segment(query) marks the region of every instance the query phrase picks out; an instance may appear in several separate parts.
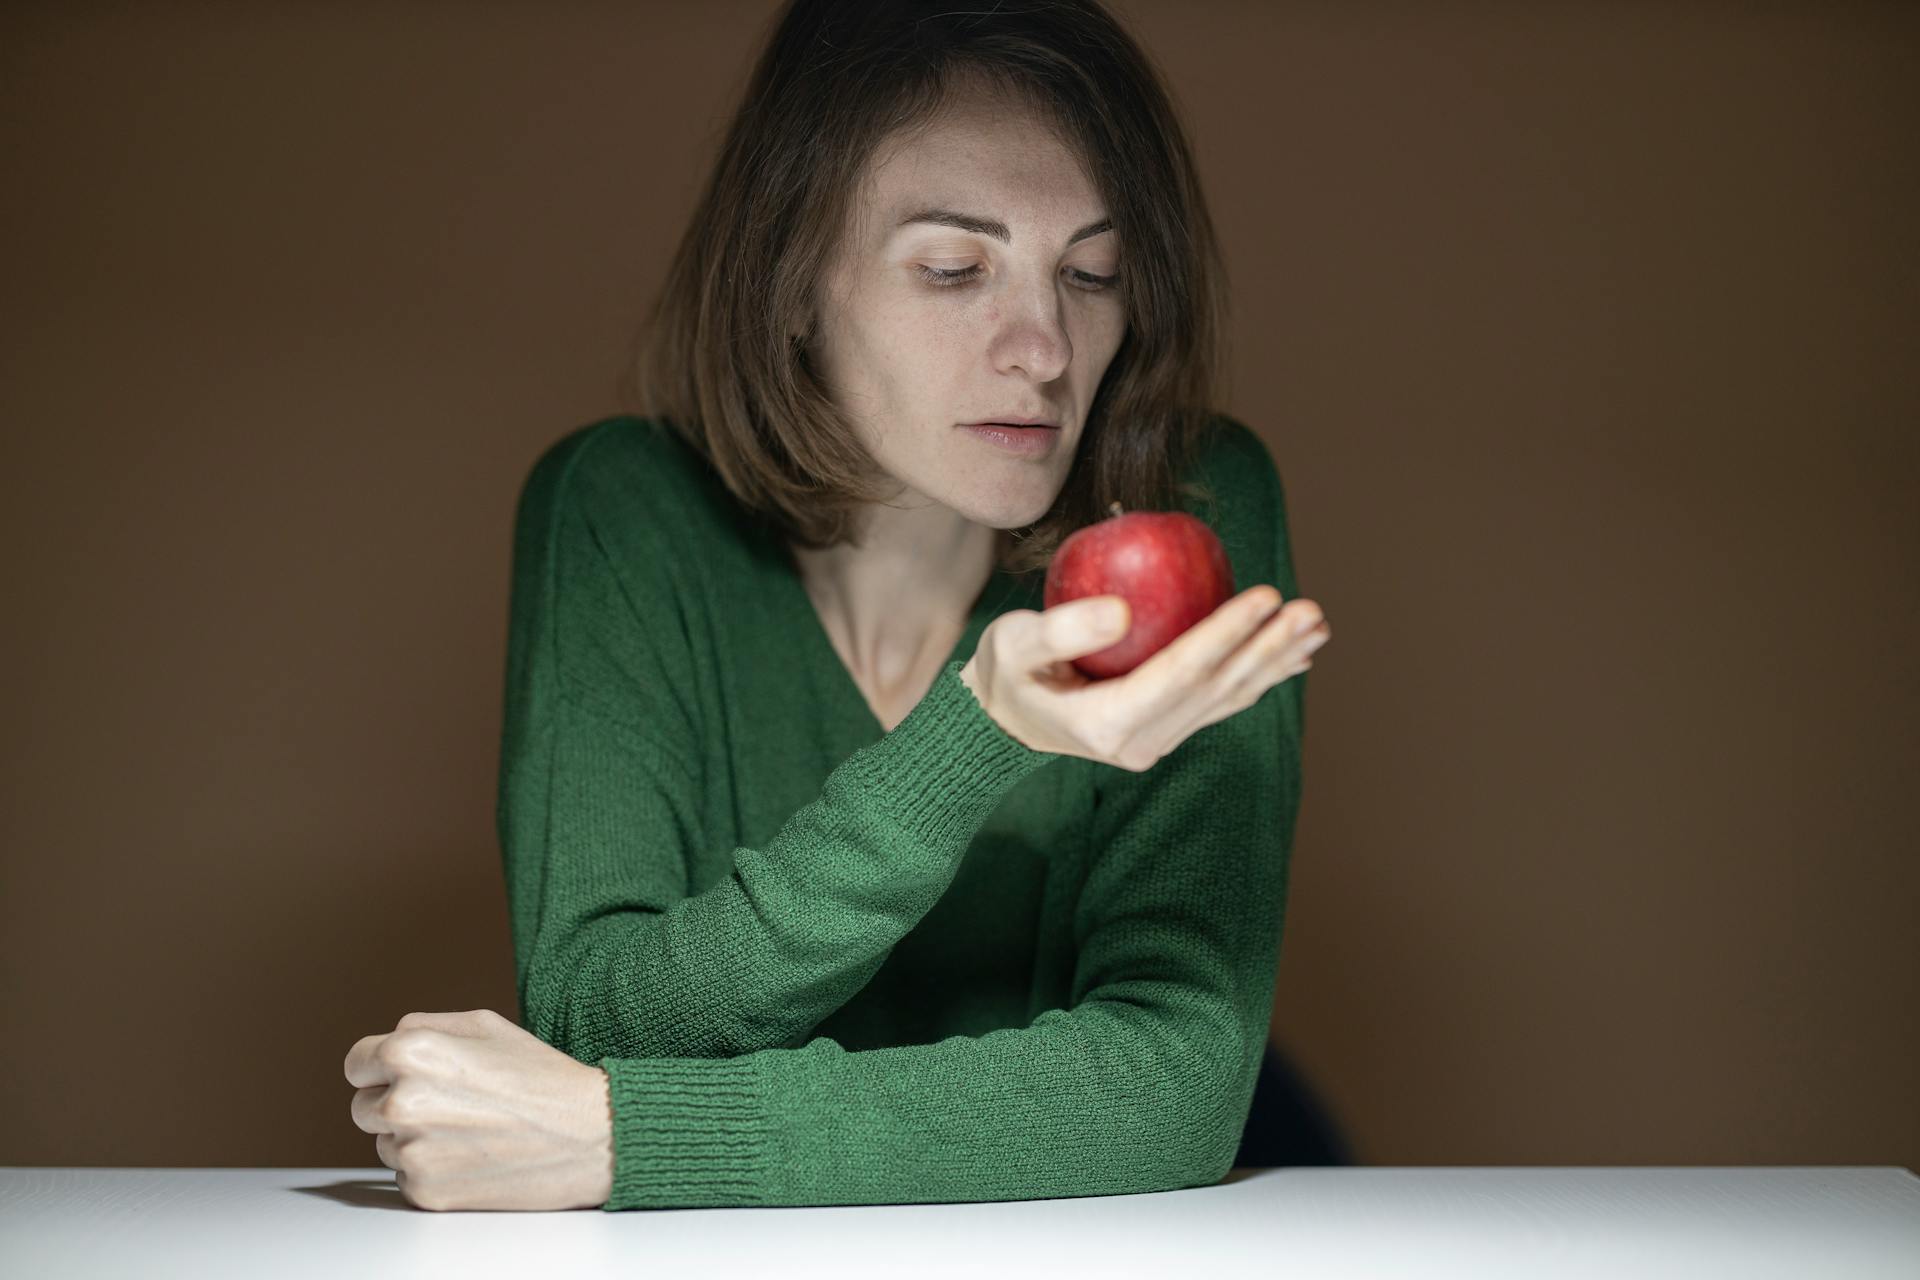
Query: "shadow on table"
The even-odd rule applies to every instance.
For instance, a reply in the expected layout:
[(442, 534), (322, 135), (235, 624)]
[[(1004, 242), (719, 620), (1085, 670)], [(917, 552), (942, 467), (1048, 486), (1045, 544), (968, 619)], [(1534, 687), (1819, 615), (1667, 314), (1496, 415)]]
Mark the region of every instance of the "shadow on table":
[(299, 1193), (327, 1199), (354, 1207), (415, 1211), (414, 1207), (400, 1194), (396, 1182), (355, 1179), (322, 1185), (304, 1186), (289, 1188)]
[(1234, 1167), (1345, 1166), (1355, 1164), (1350, 1144), (1325, 1107), (1284, 1054), (1269, 1043), (1259, 1072), (1248, 1118), (1234, 1162)]

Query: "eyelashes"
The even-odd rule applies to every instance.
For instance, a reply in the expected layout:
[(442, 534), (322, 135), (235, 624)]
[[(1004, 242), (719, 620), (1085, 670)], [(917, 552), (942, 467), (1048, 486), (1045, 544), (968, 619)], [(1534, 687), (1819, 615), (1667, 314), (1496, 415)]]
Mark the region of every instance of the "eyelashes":
[[(937, 287), (951, 287), (971, 281), (983, 273), (984, 269), (978, 265), (958, 270), (941, 270), (915, 264), (915, 270), (924, 279)], [(1067, 274), (1075, 279), (1078, 287), (1087, 292), (1099, 292), (1113, 287), (1119, 279), (1119, 275), (1099, 276), (1077, 270), (1069, 269)]]

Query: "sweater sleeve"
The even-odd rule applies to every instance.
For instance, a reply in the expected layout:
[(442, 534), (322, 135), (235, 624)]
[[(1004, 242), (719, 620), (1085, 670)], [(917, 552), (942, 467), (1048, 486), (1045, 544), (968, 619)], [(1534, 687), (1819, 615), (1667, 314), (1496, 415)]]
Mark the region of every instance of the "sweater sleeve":
[[(654, 1207), (823, 1205), (1023, 1199), (1148, 1192), (1216, 1182), (1232, 1167), (1267, 1038), (1301, 777), (1302, 674), (1270, 689), (1252, 708), (1198, 731), (1147, 772), (1101, 771), (1091, 855), (1072, 918), (1076, 953), (1070, 1007), (1045, 1011), (1024, 1026), (912, 1045), (849, 1052), (830, 1037), (727, 1059), (608, 1058), (616, 1166), (608, 1210)], [(1265, 467), (1269, 526), (1234, 556), (1241, 566), (1295, 596), (1278, 476)], [(970, 698), (940, 703), (949, 733), (978, 733), (987, 714)]]
[(570, 440), (538, 462), (523, 491), (516, 526), (505, 723), (498, 813), (524, 1027), (576, 1058), (728, 1058), (772, 1046), (795, 1045), (862, 986), (945, 891), (979, 826), (1016, 782), (1057, 756), (1027, 749), (982, 714), (958, 714), (973, 698), (952, 667), (892, 733), (847, 757), (827, 778), (817, 799), (797, 811), (763, 847), (734, 849), (730, 875), (690, 894), (689, 854), (700, 840), (701, 753), (694, 709), (678, 697), (695, 682), (664, 553), (611, 555), (592, 514), (603, 507), (590, 470), (576, 466), (581, 442)]

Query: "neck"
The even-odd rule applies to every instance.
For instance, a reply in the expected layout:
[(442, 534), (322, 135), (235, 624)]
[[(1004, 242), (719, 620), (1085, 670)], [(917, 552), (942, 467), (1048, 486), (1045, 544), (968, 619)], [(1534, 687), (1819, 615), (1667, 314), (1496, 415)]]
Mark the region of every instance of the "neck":
[(967, 624), (972, 609), (991, 578), (1006, 537), (1004, 531), (972, 522), (945, 507), (931, 506), (908, 510), (876, 507), (865, 525), (860, 546), (844, 545), (818, 551), (790, 546), (804, 585), (825, 630), (862, 687), (886, 689), (911, 680), (928, 665), (944, 658)]

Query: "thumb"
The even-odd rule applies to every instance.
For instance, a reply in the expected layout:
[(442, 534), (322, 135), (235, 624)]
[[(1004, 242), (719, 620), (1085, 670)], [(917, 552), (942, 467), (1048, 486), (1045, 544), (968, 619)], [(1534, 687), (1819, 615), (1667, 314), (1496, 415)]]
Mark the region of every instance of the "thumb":
[(1099, 651), (1119, 641), (1129, 630), (1131, 622), (1130, 603), (1122, 596), (1109, 594), (1072, 601), (1048, 611), (1052, 617), (1046, 638), (1054, 658), (1073, 658)]

